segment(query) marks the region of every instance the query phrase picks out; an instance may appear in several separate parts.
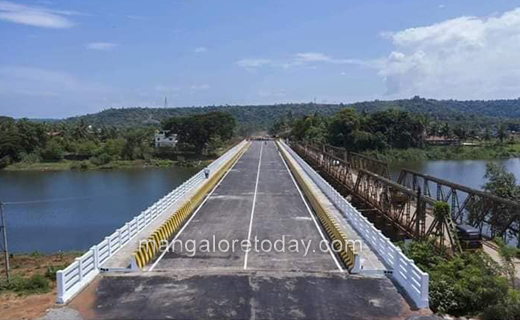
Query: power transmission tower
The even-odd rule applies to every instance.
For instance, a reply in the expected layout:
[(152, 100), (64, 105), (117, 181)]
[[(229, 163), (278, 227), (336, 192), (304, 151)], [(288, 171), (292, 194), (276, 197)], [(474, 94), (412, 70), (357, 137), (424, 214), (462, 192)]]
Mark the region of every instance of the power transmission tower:
[(0, 243), (0, 252), (4, 253), (5, 273), (7, 281), (8, 282), (10, 281), (9, 270), (10, 269), (9, 264), (9, 256), (7, 238), (7, 233), (5, 219), (4, 203), (0, 201), (0, 232), (2, 237), (2, 241)]
[(164, 108), (167, 109), (168, 108), (168, 104), (167, 97), (165, 97), (164, 102)]

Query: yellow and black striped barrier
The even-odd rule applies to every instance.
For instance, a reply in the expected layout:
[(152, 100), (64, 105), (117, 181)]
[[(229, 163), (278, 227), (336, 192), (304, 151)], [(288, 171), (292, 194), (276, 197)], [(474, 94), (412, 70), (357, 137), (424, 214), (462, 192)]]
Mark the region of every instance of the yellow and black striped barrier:
[(338, 254), (344, 264), (351, 273), (359, 272), (360, 266), (360, 258), (351, 242), (349, 242), (345, 233), (341, 229), (336, 219), (329, 214), (323, 207), (318, 200), (316, 196), (312, 191), (307, 183), (300, 173), (295, 167), (284, 148), (277, 141), (278, 148), (293, 174), (298, 184), (309, 201), (324, 229), (327, 233), (335, 250)]
[(246, 150), (249, 144), (245, 144), (240, 151), (215, 172), (211, 176), (195, 194), (191, 198), (186, 200), (184, 204), (178, 209), (155, 231), (145, 240), (141, 240), (138, 248), (132, 255), (132, 269), (141, 269), (154, 259), (159, 250), (167, 248), (161, 248), (161, 244), (168, 244), (171, 237), (179, 231), (194, 211), (203, 200), (206, 195), (217, 183)]

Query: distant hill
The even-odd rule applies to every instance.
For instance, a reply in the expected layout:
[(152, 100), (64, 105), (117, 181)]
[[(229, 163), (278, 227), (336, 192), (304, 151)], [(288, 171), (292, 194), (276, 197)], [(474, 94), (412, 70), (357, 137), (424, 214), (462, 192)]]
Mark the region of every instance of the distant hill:
[(393, 108), (427, 115), (432, 119), (452, 122), (469, 121), (491, 123), (513, 118), (520, 119), (520, 100), (461, 101), (451, 100), (437, 100), (415, 97), (411, 99), (387, 101), (371, 101), (348, 104), (317, 104), (313, 103), (299, 104), (258, 105), (252, 106), (217, 106), (174, 108), (130, 108), (108, 109), (98, 113), (63, 119), (67, 122), (78, 122), (82, 120), (89, 124), (121, 127), (125, 126), (156, 125), (163, 120), (173, 116), (179, 116), (216, 111), (223, 111), (231, 113), (235, 118), (240, 126), (253, 130), (261, 130), (269, 128), (272, 123), (283, 117), (287, 117), (291, 115), (295, 117), (315, 113), (323, 115), (331, 115), (343, 108), (352, 107), (359, 111), (363, 111), (369, 113)]
[(284, 104), (282, 105), (235, 106), (218, 106), (196, 107), (174, 108), (134, 108), (108, 109), (98, 113), (69, 118), (64, 120), (67, 122), (78, 122), (82, 120), (89, 124), (95, 125), (118, 126), (129, 126), (154, 124), (158, 124), (163, 120), (175, 116), (181, 116), (204, 113), (215, 111), (229, 112), (233, 115), (240, 127), (246, 127), (253, 130), (257, 130), (269, 128), (271, 124), (282, 117), (286, 117), (290, 115), (296, 117), (316, 112), (325, 115), (330, 115), (345, 107), (345, 105), (328, 105), (306, 104)]

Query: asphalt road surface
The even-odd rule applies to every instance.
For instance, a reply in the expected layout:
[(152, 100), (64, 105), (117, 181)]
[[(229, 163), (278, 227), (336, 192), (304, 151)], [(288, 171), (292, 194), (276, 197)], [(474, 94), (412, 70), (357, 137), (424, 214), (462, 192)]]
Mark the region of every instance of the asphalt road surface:
[(151, 270), (202, 269), (206, 270), (227, 268), (248, 270), (325, 271), (344, 271), (337, 258), (327, 249), (322, 231), (304, 200), (274, 142), (254, 141), (246, 152), (225, 177), (176, 238), (170, 249), (153, 264)]

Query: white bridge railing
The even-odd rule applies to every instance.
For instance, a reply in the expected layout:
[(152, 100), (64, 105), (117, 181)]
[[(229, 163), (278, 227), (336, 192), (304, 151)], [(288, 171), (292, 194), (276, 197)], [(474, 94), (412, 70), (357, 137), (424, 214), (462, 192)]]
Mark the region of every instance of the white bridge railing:
[(288, 146), (282, 141), (283, 146), (299, 164), (307, 174), (314, 182), (327, 196), (342, 213), (348, 221), (386, 264), (392, 272), (392, 276), (407, 293), (417, 306), (421, 308), (427, 308), (429, 304), (428, 291), (429, 293), (429, 275), (418, 268), (411, 259), (407, 258), (402, 252), (400, 248), (397, 247), (385, 236), (365, 217), (345, 199), (324, 179), (297, 154)]
[[(78, 258), (66, 268), (57, 272), (57, 303), (65, 303), (92, 281), (99, 272), (100, 266), (105, 262), (140, 232), (158, 217), (164, 213), (176, 202), (190, 191), (199, 186), (205, 179), (203, 169), (147, 209), (110, 235), (98, 244), (90, 248), (85, 254)], [(208, 166), (212, 173), (218, 168), (237, 152), (246, 142), (244, 141), (239, 144), (228, 151)]]

